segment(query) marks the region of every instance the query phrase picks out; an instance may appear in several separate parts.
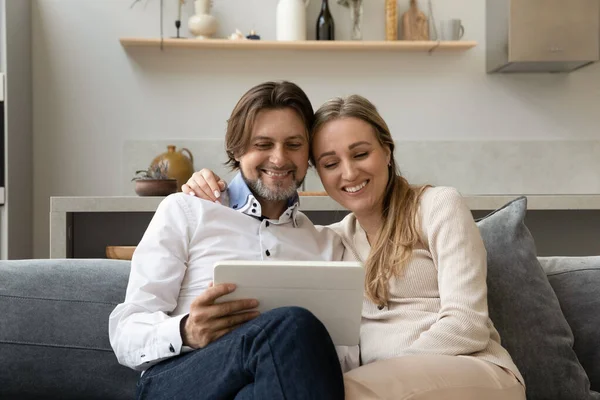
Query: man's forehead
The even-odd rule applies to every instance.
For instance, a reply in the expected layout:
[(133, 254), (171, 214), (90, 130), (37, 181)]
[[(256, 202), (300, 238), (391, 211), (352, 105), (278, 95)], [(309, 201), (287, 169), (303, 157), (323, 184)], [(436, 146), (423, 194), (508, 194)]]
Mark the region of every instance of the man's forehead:
[(291, 133), (287, 134), (285, 133), (281, 133), (273, 132), (275, 133), (263, 132), (258, 132), (254, 131), (251, 139), (254, 141), (262, 140), (279, 141), (298, 140), (307, 141), (307, 133)]
[(251, 140), (269, 140), (276, 141), (299, 140), (308, 141), (308, 132), (303, 124), (288, 124), (274, 123), (256, 124), (255, 122), (251, 134)]
[(279, 108), (275, 109), (264, 109), (259, 111), (252, 120), (248, 144), (260, 140), (265, 140), (277, 142), (286, 142), (290, 140), (300, 140), (308, 143), (308, 131), (304, 122), (300, 115), (292, 108)]

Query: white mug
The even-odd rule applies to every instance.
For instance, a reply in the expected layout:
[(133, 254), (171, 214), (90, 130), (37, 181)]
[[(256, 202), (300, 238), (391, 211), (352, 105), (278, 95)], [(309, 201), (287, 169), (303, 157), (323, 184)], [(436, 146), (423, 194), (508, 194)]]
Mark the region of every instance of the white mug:
[(465, 31), (460, 19), (450, 19), (452, 20), (441, 21), (440, 26), (439, 39), (443, 41), (454, 41), (462, 39), (464, 35)]

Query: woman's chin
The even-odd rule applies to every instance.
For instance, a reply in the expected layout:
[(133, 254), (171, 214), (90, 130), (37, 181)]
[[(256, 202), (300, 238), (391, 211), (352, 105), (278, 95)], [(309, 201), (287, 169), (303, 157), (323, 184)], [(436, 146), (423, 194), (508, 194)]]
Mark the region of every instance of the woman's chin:
[(344, 193), (339, 193), (334, 197), (332, 196), (335, 201), (345, 208), (354, 213), (362, 213), (367, 210), (371, 207), (365, 199), (357, 198), (350, 198)]

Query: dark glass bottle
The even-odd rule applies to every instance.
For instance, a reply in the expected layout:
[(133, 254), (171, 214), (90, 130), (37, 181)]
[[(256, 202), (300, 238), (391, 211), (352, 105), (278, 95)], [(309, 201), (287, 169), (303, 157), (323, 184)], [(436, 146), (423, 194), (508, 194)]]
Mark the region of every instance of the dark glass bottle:
[(316, 27), (316, 40), (335, 40), (335, 26), (333, 18), (330, 12), (328, 4), (328, 0), (322, 0), (322, 4), (321, 11), (318, 17)]

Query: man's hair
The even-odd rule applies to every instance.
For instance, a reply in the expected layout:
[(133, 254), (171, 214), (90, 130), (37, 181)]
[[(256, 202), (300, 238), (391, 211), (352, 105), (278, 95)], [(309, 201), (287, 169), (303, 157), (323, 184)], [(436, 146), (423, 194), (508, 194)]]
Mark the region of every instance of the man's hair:
[(263, 110), (273, 110), (289, 108), (295, 111), (305, 124), (307, 139), (314, 120), (314, 111), (311, 103), (304, 91), (294, 83), (286, 81), (278, 81), (276, 82), (265, 82), (254, 87), (244, 94), (234, 108), (228, 121), (225, 139), (225, 144), (228, 160), (225, 164), (229, 166), (234, 170), (239, 168), (239, 162), (235, 159), (244, 154), (250, 141), (255, 121), (259, 112)]

